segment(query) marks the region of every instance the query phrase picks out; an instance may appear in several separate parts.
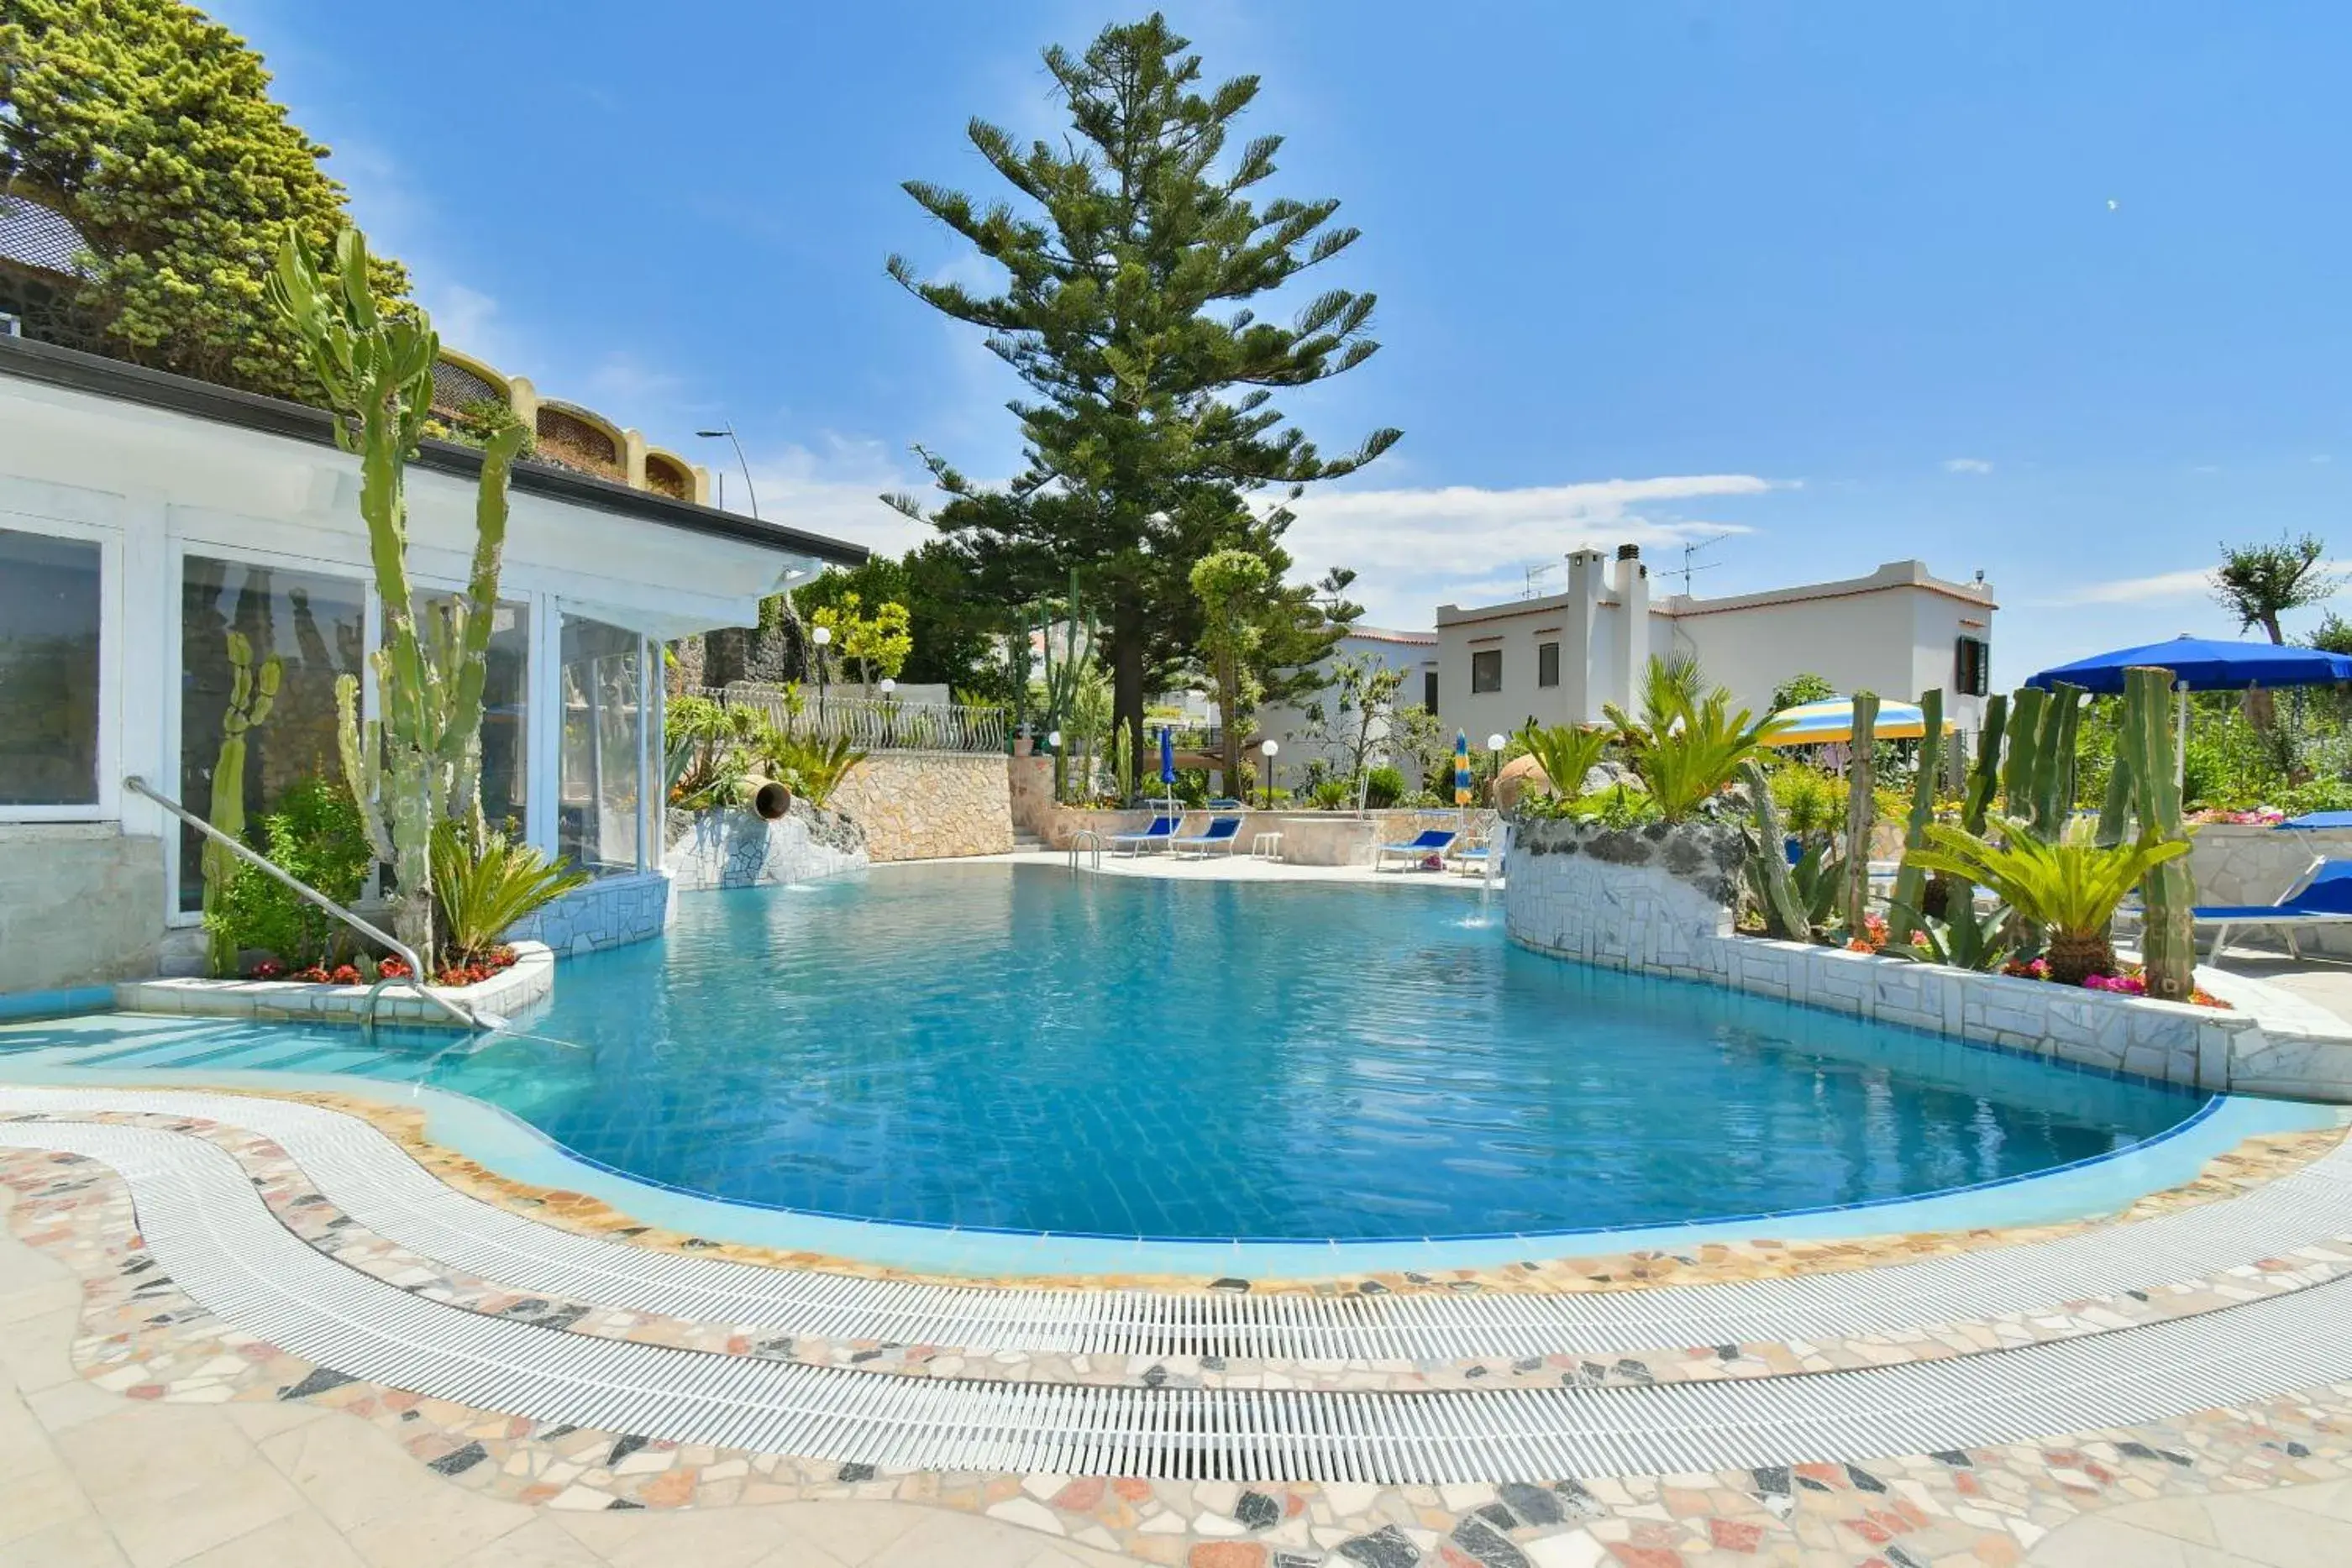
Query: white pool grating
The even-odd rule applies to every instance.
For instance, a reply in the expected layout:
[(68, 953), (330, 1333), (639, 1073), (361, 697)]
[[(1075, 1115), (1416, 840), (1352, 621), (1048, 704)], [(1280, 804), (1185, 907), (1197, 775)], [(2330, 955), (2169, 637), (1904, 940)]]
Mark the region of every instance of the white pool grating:
[(296, 1102), (194, 1092), (0, 1088), (0, 1110), (68, 1116), (110, 1109), (201, 1117), (248, 1129), (278, 1142), (331, 1200), (360, 1223), (415, 1252), (517, 1290), (684, 1318), (742, 1324), (766, 1333), (971, 1349), (1335, 1362), (1464, 1360), (1850, 1337), (2044, 1309), (2059, 1302), (2193, 1280), (2336, 1238), (2352, 1228), (2352, 1148), (2342, 1148), (2242, 1196), (2041, 1242), (1987, 1248), (1902, 1264), (1759, 1281), (1602, 1292), (1343, 1295), (955, 1287), (780, 1268), (670, 1252), (571, 1233), (454, 1191), (361, 1118)]
[(113, 1124), (0, 1124), (0, 1143), (74, 1152), (104, 1161), (131, 1182), (145, 1241), (175, 1284), (220, 1318), (341, 1373), (483, 1408), (647, 1437), (911, 1469), (1204, 1479), (1448, 1482), (1619, 1473), (1664, 1473), (1943, 1450), (2123, 1425), (2339, 1380), (2352, 1374), (2352, 1318), (2340, 1290), (2324, 1286), (2231, 1310), (2086, 1339), (1878, 1369), (1727, 1383), (1394, 1394), (1176, 1389), (961, 1382), (726, 1356), (551, 1331), (428, 1301), (332, 1261), (279, 1226), (229, 1155), (205, 1141), (163, 1131)]

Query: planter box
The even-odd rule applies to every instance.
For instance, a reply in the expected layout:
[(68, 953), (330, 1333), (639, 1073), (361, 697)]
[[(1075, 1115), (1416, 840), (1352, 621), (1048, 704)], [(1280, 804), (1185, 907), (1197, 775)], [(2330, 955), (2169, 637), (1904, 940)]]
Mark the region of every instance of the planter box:
[[(190, 978), (161, 978), (120, 984), (114, 988), (114, 1005), (122, 1010), (284, 1021), (359, 1023), (370, 986), (341, 986), (302, 982)], [(517, 941), (515, 965), (471, 987), (431, 987), (435, 993), (476, 1012), (485, 1011), (509, 1019), (552, 994), (555, 958), (545, 944)], [(377, 1021), (395, 1024), (458, 1027), (453, 1019), (404, 984), (385, 987), (373, 1011)]]
[(2352, 1027), (2263, 986), (2201, 973), (2200, 981), (2236, 1006), (2224, 1010), (1976, 972), (1826, 946), (1735, 935), (1732, 904), (1745, 839), (1739, 830), (1710, 823), (1613, 831), (1549, 821), (1518, 823), (1506, 863), (1505, 916), (1507, 935), (1523, 946), (1582, 962), (1696, 980), (2097, 1069), (2204, 1089), (2352, 1103)]

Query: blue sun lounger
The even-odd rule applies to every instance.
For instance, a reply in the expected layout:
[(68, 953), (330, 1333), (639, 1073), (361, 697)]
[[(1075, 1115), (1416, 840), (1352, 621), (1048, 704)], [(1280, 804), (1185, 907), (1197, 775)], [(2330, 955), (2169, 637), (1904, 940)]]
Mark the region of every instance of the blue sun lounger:
[(2295, 932), (2327, 925), (2352, 925), (2352, 861), (2316, 858), (2302, 878), (2273, 905), (2198, 906), (2191, 909), (2193, 925), (2214, 928), (2214, 939), (2206, 961), (2218, 964), (2232, 929), (2239, 927), (2273, 928), (2283, 934), (2291, 957), (2299, 959)]
[(1172, 843), (1180, 818), (1164, 815), (1154, 816), (1150, 825), (1141, 831), (1112, 835), (1104, 841), (1115, 849), (1123, 847), (1129, 854), (1139, 854), (1144, 848), (1156, 844)]
[(1213, 818), (1202, 834), (1173, 837), (1169, 842), (1181, 853), (1186, 847), (1205, 857), (1212, 848), (1222, 845), (1229, 856), (1234, 852), (1242, 821), (1241, 817), (1218, 816)]
[(1433, 856), (1442, 858), (1459, 835), (1454, 830), (1431, 829), (1424, 831), (1409, 841), (1379, 845), (1374, 870), (1381, 869), (1390, 854), (1406, 857), (1407, 864), (1403, 869), (1410, 869)]

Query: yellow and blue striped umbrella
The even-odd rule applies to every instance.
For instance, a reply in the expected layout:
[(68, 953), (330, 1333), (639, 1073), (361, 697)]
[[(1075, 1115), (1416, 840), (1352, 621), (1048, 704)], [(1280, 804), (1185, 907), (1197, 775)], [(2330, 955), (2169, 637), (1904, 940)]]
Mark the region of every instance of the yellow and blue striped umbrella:
[[(1767, 746), (1784, 747), (1845, 742), (1853, 738), (1853, 704), (1850, 698), (1837, 697), (1785, 708), (1773, 716), (1785, 726), (1765, 741)], [(1874, 738), (1882, 740), (1919, 738), (1925, 736), (1925, 715), (1916, 704), (1881, 702), (1874, 726)], [(1954, 727), (1948, 720), (1943, 727), (1948, 732)]]
[(1465, 731), (1457, 730), (1455, 747), (1454, 788), (1455, 802), (1458, 807), (1466, 807), (1472, 800), (1472, 778), (1469, 758), (1469, 743)]

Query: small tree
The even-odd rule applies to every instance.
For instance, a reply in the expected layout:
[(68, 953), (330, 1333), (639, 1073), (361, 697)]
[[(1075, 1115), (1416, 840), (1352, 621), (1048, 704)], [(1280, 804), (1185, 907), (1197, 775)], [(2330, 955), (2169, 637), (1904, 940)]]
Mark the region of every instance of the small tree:
[(2345, 577), (2324, 570), (2326, 544), (2313, 534), (2291, 540), (2284, 534), (2275, 544), (2221, 545), (2222, 561), (2211, 575), (2217, 601), (2239, 620), (2240, 630), (2261, 626), (2273, 644), (2285, 642), (2280, 618), (2288, 612), (2325, 601), (2344, 586)]
[[(100, 320), (119, 355), (138, 363), (278, 396), (314, 402), (318, 394), (302, 340), (268, 303), (267, 286), (278, 256), (289, 241), (323, 249), (344, 223), (344, 190), (322, 168), (328, 152), (289, 123), (259, 57), (241, 38), (180, 0), (8, 0), (0, 6), (0, 186), (58, 206), (89, 246), (78, 304)], [(364, 285), (379, 313), (406, 295), (406, 277), (395, 262), (370, 261)]]
[(914, 647), (908, 607), (893, 601), (877, 603), (870, 614), (863, 612), (861, 595), (854, 591), (844, 591), (832, 603), (817, 609), (808, 618), (814, 626), (829, 629), (842, 661), (856, 669), (868, 694), (875, 680), (897, 677)]
[(1345, 761), (1344, 773), (1351, 781), (1363, 776), (1375, 747), (1391, 739), (1397, 696), (1404, 679), (1404, 672), (1389, 666), (1372, 654), (1346, 654), (1333, 662), (1328, 707), (1320, 695), (1305, 706), (1304, 738), (1337, 751)]
[(1265, 635), (1265, 621), (1276, 591), (1273, 575), (1263, 558), (1244, 550), (1220, 550), (1202, 559), (1191, 571), (1191, 585), (1203, 610), (1203, 625), (1199, 652), (1215, 687), (1223, 727), (1222, 766), (1230, 790), (1240, 779), (1241, 729), (1257, 696), (1250, 668)]
[(1809, 672), (1794, 675), (1776, 687), (1771, 696), (1771, 710), (1776, 713), (1802, 705), (1827, 700), (1836, 695), (1835, 687), (1823, 676)]

